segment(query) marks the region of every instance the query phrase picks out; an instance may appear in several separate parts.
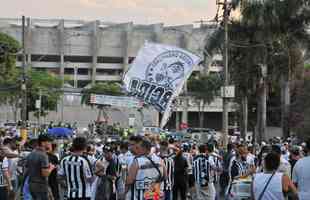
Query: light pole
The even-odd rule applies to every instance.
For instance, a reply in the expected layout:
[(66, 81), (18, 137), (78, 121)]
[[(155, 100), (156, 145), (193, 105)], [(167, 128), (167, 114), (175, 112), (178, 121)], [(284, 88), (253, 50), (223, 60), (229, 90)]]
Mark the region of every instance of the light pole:
[(23, 128), (26, 128), (27, 114), (27, 92), (26, 75), (26, 59), (25, 42), (25, 16), (22, 16), (22, 66), (23, 70), (22, 77), (22, 83), (21, 87), (22, 93), (22, 108), (21, 117), (23, 124)]

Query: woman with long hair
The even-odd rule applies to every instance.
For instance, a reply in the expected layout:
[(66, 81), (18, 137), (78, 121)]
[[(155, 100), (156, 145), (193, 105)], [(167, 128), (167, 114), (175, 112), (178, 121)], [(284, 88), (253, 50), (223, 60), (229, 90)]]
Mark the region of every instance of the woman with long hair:
[(288, 193), (294, 194), (292, 195), (297, 197), (297, 192), (296, 188), (288, 176), (282, 173), (277, 171), (280, 165), (280, 158), (278, 154), (271, 152), (266, 155), (264, 159), (264, 171), (260, 173), (255, 174), (252, 185), (252, 195), (254, 198), (254, 200), (285, 200)]

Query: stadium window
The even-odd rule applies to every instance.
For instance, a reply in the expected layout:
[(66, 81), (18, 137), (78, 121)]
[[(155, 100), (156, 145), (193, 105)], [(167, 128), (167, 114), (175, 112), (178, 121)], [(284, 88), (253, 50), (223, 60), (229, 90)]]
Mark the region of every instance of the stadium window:
[(91, 63), (92, 61), (92, 57), (90, 56), (64, 56), (64, 62), (80, 63)]
[(123, 57), (98, 57), (97, 60), (98, 63), (108, 63), (119, 64), (123, 63), (124, 60)]
[(35, 55), (31, 55), (31, 61), (34, 62), (60, 62), (60, 56), (58, 55), (47, 55), (33, 54)]

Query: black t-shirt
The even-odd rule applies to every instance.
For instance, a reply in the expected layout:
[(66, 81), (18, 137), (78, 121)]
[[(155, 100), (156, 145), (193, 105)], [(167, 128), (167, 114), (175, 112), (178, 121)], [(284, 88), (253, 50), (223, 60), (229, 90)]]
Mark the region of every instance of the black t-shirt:
[(187, 179), (187, 172), (188, 164), (186, 158), (181, 155), (174, 157), (174, 167), (175, 165), (174, 172), (174, 176), (175, 182), (182, 181), (188, 180)]
[[(52, 185), (57, 184), (57, 168), (55, 168), (50, 174), (48, 179), (49, 181), (49, 185)], [(48, 156), (49, 162), (54, 165), (57, 166), (59, 163), (58, 157), (55, 155), (49, 153)]]
[(108, 161), (109, 164), (106, 170), (106, 175), (113, 176), (117, 176), (117, 163), (112, 159)]
[(48, 181), (47, 177), (42, 176), (41, 171), (43, 169), (47, 169), (49, 166), (49, 162), (48, 157), (46, 153), (40, 150), (35, 150), (29, 154), (26, 159), (27, 174), (29, 177), (29, 184), (32, 191), (33, 192), (47, 192), (48, 187)]

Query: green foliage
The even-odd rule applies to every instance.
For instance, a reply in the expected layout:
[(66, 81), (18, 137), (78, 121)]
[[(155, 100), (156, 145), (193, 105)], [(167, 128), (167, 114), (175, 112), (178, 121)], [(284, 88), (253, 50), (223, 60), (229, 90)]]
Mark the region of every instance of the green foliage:
[(190, 79), (189, 79), (187, 87), (188, 87), (189, 92), (192, 96), (198, 100), (202, 100), (206, 105), (206, 103), (210, 104), (217, 96), (219, 96), (220, 89), (223, 84), (221, 77), (215, 74), (211, 74), (209, 75), (203, 75), (199, 77), (194, 77)]
[(6, 34), (0, 32), (0, 45), (3, 46), (4, 54), (0, 56), (0, 86), (9, 86), (15, 81), (18, 74), (16, 67), (16, 57), (15, 53), (20, 49), (20, 45), (19, 44), (15, 39), (11, 37)]
[[(57, 103), (60, 98), (62, 94), (61, 88), (62, 86), (62, 81), (58, 76), (53, 74), (46, 71), (29, 70), (28, 75), (29, 79), (27, 83), (28, 93), (28, 110), (29, 112), (33, 111), (37, 112), (39, 110), (35, 108), (35, 101), (39, 99), (40, 91), (41, 90), (42, 97), (41, 108), (42, 111), (41, 114), (43, 116), (48, 114), (48, 111), (56, 110), (57, 106)], [(38, 116), (38, 113), (34, 114)]]
[(105, 95), (118, 96), (123, 95), (123, 93), (119, 84), (115, 83), (105, 82), (100, 82), (100, 83), (93, 84), (91, 88), (85, 89), (82, 91), (82, 95), (81, 104), (91, 105), (90, 102), (90, 98), (91, 94), (100, 94)]
[[(268, 69), (268, 75), (267, 80), (273, 94), (275, 89), (279, 90), (281, 87), (279, 79), (282, 74), (289, 80), (300, 79), (304, 68), (303, 63), (302, 49), (309, 48), (310, 41), (310, 37), (307, 31), (310, 21), (310, 17), (309, 0), (270, 0), (266, 1), (240, 0), (234, 0), (234, 9), (238, 7), (240, 10), (241, 18), (236, 21), (230, 21), (228, 25), (229, 37), (229, 60), (230, 80), (236, 87), (236, 101), (241, 103), (241, 97), (245, 95), (249, 96), (249, 116), (251, 113), (256, 101), (258, 85), (261, 75), (260, 64), (266, 65)], [(205, 50), (209, 52), (215, 52), (219, 49), (222, 50), (224, 39), (223, 26), (211, 35), (210, 41), (205, 45)], [(279, 102), (279, 98), (275, 101), (274, 102)], [(256, 113), (252, 116), (256, 117)]]
[(3, 48), (1, 49), (5, 51), (0, 56), (0, 105), (3, 104), (8, 104), (12, 106), (13, 108), (17, 108), (20, 94), (20, 88), (19, 83), (18, 85), (20, 75), (19, 72), (16, 67), (16, 57), (15, 53), (20, 49), (20, 44), (15, 39), (11, 37), (6, 34), (0, 32), (0, 44)]
[(21, 46), (17, 40), (16, 40), (12, 37), (4, 33), (0, 32), (0, 44), (7, 46), (8, 53), (9, 53), (13, 54), (18, 52), (18, 51), (21, 47)]

